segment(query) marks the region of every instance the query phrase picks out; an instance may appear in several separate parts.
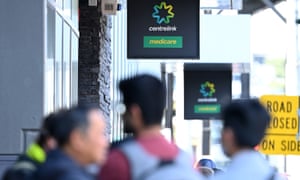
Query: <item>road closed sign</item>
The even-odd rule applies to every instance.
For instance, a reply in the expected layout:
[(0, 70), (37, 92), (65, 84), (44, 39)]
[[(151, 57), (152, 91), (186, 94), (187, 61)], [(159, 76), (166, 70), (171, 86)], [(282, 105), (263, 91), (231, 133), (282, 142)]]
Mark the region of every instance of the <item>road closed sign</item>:
[(266, 96), (262, 96), (260, 99), (261, 101), (265, 106), (270, 113), (272, 117), (272, 119), (268, 129), (267, 134), (291, 134), (293, 135), (298, 133), (298, 126), (299, 128), (298, 121), (299, 97), (297, 96), (278, 96), (268, 95)]
[(298, 116), (299, 106), (299, 96), (285, 96), (265, 95), (260, 98), (260, 100), (265, 106), (267, 110), (271, 115), (271, 121), (267, 130), (266, 135), (259, 147), (260, 151), (265, 154), (295, 154), (293, 155), (300, 154), (300, 141), (298, 141), (297, 136), (299, 132), (299, 120)]
[(294, 155), (300, 155), (300, 141), (298, 140), (297, 139), (296, 135), (293, 136), (289, 135), (286, 136), (282, 135), (266, 135), (265, 137), (258, 148), (259, 148), (259, 151), (265, 154), (275, 154)]

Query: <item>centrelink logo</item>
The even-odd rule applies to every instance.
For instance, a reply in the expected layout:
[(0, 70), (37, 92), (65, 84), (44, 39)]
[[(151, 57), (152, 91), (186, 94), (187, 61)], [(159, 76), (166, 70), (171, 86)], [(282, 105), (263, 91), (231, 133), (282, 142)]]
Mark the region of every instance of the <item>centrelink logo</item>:
[[(167, 5), (166, 2), (162, 2), (158, 5), (154, 5), (153, 10), (154, 8), (154, 12), (152, 13), (152, 17), (156, 19), (157, 24), (161, 24), (163, 23), (168, 24), (170, 23), (170, 19), (174, 18), (175, 14), (172, 12), (173, 8), (173, 6), (171, 5)], [(167, 11), (167, 15), (165, 16), (164, 17), (160, 16), (161, 11)]]
[(201, 93), (203, 97), (212, 97), (216, 90), (215, 89), (214, 84), (208, 81), (205, 81), (207, 82), (201, 84), (200, 89), (200, 93)]
[[(174, 25), (169, 25), (172, 19), (174, 18), (175, 14), (173, 11), (173, 5), (169, 4), (168, 4), (164, 1), (163, 1), (158, 4), (154, 5), (153, 8), (152, 18), (155, 19), (156, 23), (160, 26), (151, 26), (147, 29), (151, 32), (173, 32), (177, 31), (177, 27)], [(164, 27), (163, 25), (164, 23)]]
[(199, 97), (198, 102), (216, 102), (217, 100), (217, 98), (213, 98), (213, 94), (214, 95), (216, 91), (214, 83), (207, 81), (203, 83), (200, 86), (200, 94), (205, 98), (200, 98)]

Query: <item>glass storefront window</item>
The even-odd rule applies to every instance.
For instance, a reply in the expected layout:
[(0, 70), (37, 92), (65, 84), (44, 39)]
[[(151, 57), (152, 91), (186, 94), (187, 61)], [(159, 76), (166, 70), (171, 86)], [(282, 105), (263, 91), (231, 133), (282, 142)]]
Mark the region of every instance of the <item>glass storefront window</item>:
[(56, 3), (61, 10), (63, 7), (63, 0), (56, 0)]
[(70, 104), (70, 88), (71, 84), (70, 79), (70, 47), (71, 43), (70, 38), (71, 34), (70, 27), (66, 24), (64, 24), (63, 27), (63, 105), (64, 107), (68, 107)]
[(53, 9), (48, 8), (47, 21), (47, 33), (48, 31), (47, 37), (48, 41), (47, 42), (47, 58), (45, 61), (45, 69), (44, 67), (45, 73), (44, 80), (45, 90), (45, 94), (47, 94), (47, 96), (45, 96), (45, 105), (44, 109), (47, 114), (52, 111), (54, 110), (54, 69), (55, 49), (55, 42), (54, 37), (55, 39), (55, 33), (54, 26), (51, 25), (55, 22), (55, 13)]
[(72, 33), (71, 42), (71, 104), (75, 104), (77, 102), (78, 96), (78, 61), (78, 47), (79, 49), (78, 41), (78, 37), (74, 34), (76, 33)]
[(73, 24), (78, 30), (79, 26), (78, 28), (79, 25), (79, 12), (78, 12), (79, 10), (78, 3), (75, 2), (77, 1), (72, 1), (71, 17)]
[(62, 107), (62, 55), (63, 49), (62, 42), (62, 29), (63, 23), (62, 18), (58, 15), (56, 15), (55, 30), (55, 95), (55, 109)]
[(71, 3), (72, 5), (71, 0), (64, 0), (63, 3), (63, 11), (65, 16), (71, 19)]
[(45, 112), (48, 113), (63, 107), (68, 107), (77, 103), (78, 95), (78, 41), (79, 37), (78, 26), (78, 0), (54, 0), (48, 0), (47, 13), (47, 58), (45, 61), (45, 89), (44, 94), (45, 98)]

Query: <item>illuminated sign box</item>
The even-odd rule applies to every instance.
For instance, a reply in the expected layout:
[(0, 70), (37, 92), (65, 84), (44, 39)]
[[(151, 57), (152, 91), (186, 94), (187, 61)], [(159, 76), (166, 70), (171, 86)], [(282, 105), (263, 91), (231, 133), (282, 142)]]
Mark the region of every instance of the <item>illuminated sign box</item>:
[(232, 93), (231, 94), (232, 71), (231, 64), (207, 64), (192, 63), (184, 65), (184, 119), (219, 119), (220, 117), (222, 108), (231, 101)]
[(127, 55), (128, 59), (199, 59), (200, 55), (199, 54), (199, 27), (200, 5), (199, 0), (142, 0), (131, 0), (127, 2)]
[(251, 15), (232, 15), (228, 16), (218, 15), (201, 15), (200, 18), (200, 61), (198, 62), (205, 63), (248, 63), (252, 60), (250, 36), (251, 28), (250, 24), (251, 20)]

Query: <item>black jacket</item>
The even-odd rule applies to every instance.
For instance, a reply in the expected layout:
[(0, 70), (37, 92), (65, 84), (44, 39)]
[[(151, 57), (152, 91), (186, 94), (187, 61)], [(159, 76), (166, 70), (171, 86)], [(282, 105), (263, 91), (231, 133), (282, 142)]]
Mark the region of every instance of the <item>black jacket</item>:
[(2, 178), (4, 180), (30, 180), (34, 179), (34, 175), (40, 164), (29, 157), (25, 154), (22, 155), (21, 154), (15, 163), (15, 164), (8, 169), (7, 169)]
[(48, 153), (46, 162), (37, 170), (36, 176), (36, 180), (91, 180), (94, 178), (89, 174), (78, 164), (63, 152), (60, 150), (55, 150)]

